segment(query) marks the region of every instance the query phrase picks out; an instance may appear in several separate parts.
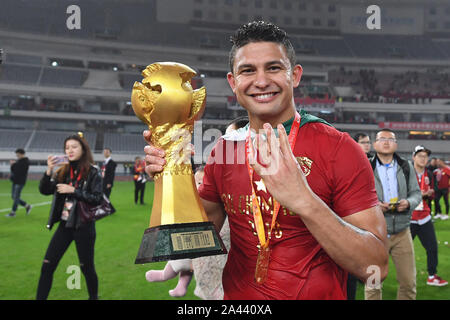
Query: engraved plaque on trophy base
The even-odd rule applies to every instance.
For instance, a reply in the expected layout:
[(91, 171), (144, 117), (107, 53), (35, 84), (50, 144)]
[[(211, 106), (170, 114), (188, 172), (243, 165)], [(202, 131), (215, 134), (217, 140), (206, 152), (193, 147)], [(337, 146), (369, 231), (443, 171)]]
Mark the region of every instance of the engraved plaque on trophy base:
[(145, 230), (135, 263), (140, 264), (151, 262), (193, 258), (211, 255), (223, 254), (228, 253), (213, 223), (211, 222), (196, 222), (194, 223), (184, 223), (156, 226)]

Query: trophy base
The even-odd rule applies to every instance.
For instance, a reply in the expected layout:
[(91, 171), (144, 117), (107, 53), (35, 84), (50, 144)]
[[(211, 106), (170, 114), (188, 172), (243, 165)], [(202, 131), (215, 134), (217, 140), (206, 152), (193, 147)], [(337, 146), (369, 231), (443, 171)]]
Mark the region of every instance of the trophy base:
[(194, 258), (228, 253), (213, 223), (211, 222), (196, 222), (194, 223), (185, 223), (165, 225), (149, 228), (145, 230), (135, 263), (136, 264), (142, 264), (152, 262)]

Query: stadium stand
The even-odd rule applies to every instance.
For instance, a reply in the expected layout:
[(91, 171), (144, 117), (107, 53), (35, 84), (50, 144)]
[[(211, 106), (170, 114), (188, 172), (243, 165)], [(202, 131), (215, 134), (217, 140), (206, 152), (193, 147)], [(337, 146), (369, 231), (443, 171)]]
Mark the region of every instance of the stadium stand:
[(434, 43), (440, 50), (447, 59), (450, 58), (450, 41), (446, 40), (448, 41), (434, 41)]
[(140, 81), (142, 80), (142, 76), (139, 74), (133, 74), (125, 73), (121, 73), (119, 76), (119, 82), (120, 82), (123, 89), (126, 90), (131, 90), (133, 86), (135, 81)]
[[(63, 152), (63, 143), (66, 137), (75, 132), (42, 131), (36, 131), (32, 139), (29, 143), (28, 151), (53, 152)], [(87, 132), (83, 134), (92, 149), (95, 149), (96, 133), (94, 132)]]
[[(381, 123), (394, 121), (417, 127), (419, 122), (434, 123), (437, 129), (428, 134), (412, 133), (406, 127), (398, 134), (405, 146), (411, 140), (444, 140), (449, 136), (445, 124), (449, 122), (450, 86), (449, 75), (450, 41), (445, 31), (433, 32), (428, 26), (429, 22), (435, 22), (436, 17), (427, 15), (429, 4), (412, 4), (425, 18), (420, 34), (408, 31), (404, 34), (364, 33), (342, 32), (340, 19), (341, 5), (330, 0), (319, 3), (303, 2), (287, 10), (279, 3), (277, 12), (270, 11), (269, 2), (261, 1), (261, 9), (254, 7), (257, 2), (225, 1), (192, 0), (193, 10), (180, 10), (175, 18), (163, 0), (146, 1), (132, 0), (124, 2), (112, 1), (108, 8), (94, 0), (84, 0), (82, 7), (82, 27), (79, 31), (66, 28), (66, 7), (74, 3), (68, 0), (55, 1), (49, 0), (29, 1), (3, 0), (0, 15), (0, 41), (5, 44), (5, 52), (0, 74), (0, 128), (9, 131), (37, 130), (27, 143), (35, 152), (51, 150), (53, 142), (60, 149), (61, 136), (65, 136), (67, 131), (83, 131), (87, 136), (94, 134), (91, 143), (97, 157), (101, 157), (102, 147), (109, 145), (122, 161), (130, 161), (135, 154), (142, 154), (143, 143), (141, 133), (145, 127), (135, 116), (128, 99), (134, 82), (142, 80), (141, 70), (154, 61), (178, 61), (189, 65), (199, 72), (192, 82), (194, 89), (204, 85), (207, 90), (207, 102), (202, 127), (224, 129), (229, 120), (247, 113), (238, 104), (225, 79), (228, 68), (229, 35), (244, 20), (262, 19), (278, 21), (290, 34), (297, 53), (297, 59), (305, 68), (300, 88), (295, 90), (295, 102), (297, 106), (325, 119), (346, 132), (368, 131), (372, 136)], [(217, 19), (209, 19), (216, 3)], [(319, 27), (308, 25), (312, 20), (320, 20)], [(301, 27), (295, 25), (301, 18), (306, 24)], [(227, 15), (223, 8), (229, 7), (234, 9)], [(359, 3), (359, 0), (349, 0), (348, 3)], [(60, 16), (49, 12), (63, 12)], [(290, 22), (284, 15), (292, 15)], [(435, 143), (435, 148), (446, 149)], [(297, 17), (299, 8), (304, 11)], [(403, 6), (407, 0), (399, 0)], [(446, 12), (443, 3), (440, 8)]]
[(41, 67), (27, 66), (8, 64), (4, 64), (2, 67), (2, 71), (0, 74), (0, 81), (4, 82), (21, 83), (25, 83), (36, 84), (39, 78), (40, 70), (41, 72)]
[(114, 90), (123, 89), (119, 83), (118, 77), (117, 73), (113, 73), (109, 71), (90, 70), (86, 80), (82, 86), (86, 88), (106, 89), (110, 90)]
[(76, 70), (57, 68), (45, 67), (42, 75), (41, 82), (40, 80), (41, 85), (60, 86), (76, 87), (80, 87), (86, 79), (88, 72), (81, 70)]
[(109, 133), (104, 133), (104, 145), (114, 150), (114, 153), (124, 153), (141, 154), (146, 144), (143, 138), (142, 139), (142, 134), (131, 134)]
[(0, 118), (0, 128), (9, 129), (22, 130), (28, 128), (33, 128), (33, 125), (32, 121), (26, 120), (16, 119), (18, 118), (10, 119), (6, 119), (4, 117)]
[(25, 148), (31, 136), (32, 131), (28, 131), (24, 130), (20, 131), (16, 130), (0, 129), (0, 150), (8, 151), (12, 149)]
[(445, 57), (432, 40), (422, 36), (405, 36), (383, 35), (372, 35), (368, 37), (367, 35), (353, 35), (344, 35), (345, 42), (350, 48), (356, 57), (379, 58), (387, 58), (385, 57), (408, 59), (440, 59)]
[(24, 64), (41, 65), (42, 63), (42, 58), (41, 56), (37, 56), (21, 54), (16, 54), (12, 53), (14, 54), (8, 54), (6, 61), (8, 63), (17, 63)]
[(353, 56), (353, 53), (346, 42), (344, 42), (344, 39), (327, 39), (315, 38), (310, 40), (312, 48), (314, 48), (318, 55), (324, 56), (339, 57), (349, 57)]
[(208, 77), (203, 79), (204, 85), (206, 88), (208, 95), (215, 95), (224, 97), (229, 95), (233, 93), (232, 92), (225, 78), (212, 78)]

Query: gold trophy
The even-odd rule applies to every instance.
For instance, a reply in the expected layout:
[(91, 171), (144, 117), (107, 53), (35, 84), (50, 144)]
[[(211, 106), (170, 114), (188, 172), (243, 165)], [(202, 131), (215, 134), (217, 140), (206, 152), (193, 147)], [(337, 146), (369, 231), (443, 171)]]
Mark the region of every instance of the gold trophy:
[(201, 117), (205, 107), (206, 91), (204, 87), (194, 91), (189, 80), (197, 73), (188, 66), (179, 63), (169, 62), (159, 62), (150, 65), (142, 72), (143, 78), (142, 83), (135, 82), (132, 90), (131, 99), (133, 109), (137, 117), (147, 125), (151, 131), (151, 143), (155, 146), (164, 150), (166, 154), (164, 170), (154, 176), (154, 196), (149, 228), (145, 230), (135, 263), (143, 263), (213, 255), (226, 253), (226, 249), (213, 223), (208, 220), (197, 191), (190, 161), (191, 152), (188, 148), (193, 130), (194, 121)]

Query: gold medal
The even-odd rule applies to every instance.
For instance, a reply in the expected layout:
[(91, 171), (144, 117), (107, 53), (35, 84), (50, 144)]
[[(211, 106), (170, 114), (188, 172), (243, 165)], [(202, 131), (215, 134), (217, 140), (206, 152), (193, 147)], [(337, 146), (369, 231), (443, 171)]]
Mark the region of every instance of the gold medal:
[(260, 285), (264, 283), (266, 281), (269, 264), (271, 249), (268, 247), (264, 248), (260, 248), (257, 259), (255, 273), (255, 279), (256, 283)]

